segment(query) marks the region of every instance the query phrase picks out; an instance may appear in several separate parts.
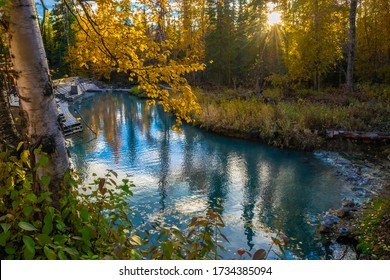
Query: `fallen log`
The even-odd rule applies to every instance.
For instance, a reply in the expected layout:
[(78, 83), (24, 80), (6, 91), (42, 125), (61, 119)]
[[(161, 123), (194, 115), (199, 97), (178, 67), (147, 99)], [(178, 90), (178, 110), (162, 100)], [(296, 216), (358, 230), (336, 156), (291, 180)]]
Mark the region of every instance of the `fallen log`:
[(381, 141), (385, 142), (390, 141), (390, 132), (374, 132), (354, 131), (332, 130), (326, 130), (325, 132), (326, 138), (331, 139), (346, 139), (359, 140), (365, 142)]

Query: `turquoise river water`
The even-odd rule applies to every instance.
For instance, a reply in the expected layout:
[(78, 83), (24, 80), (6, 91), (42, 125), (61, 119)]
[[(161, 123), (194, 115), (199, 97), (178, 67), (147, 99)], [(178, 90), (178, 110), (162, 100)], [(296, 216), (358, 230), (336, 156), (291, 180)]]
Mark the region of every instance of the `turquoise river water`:
[[(316, 230), (319, 219), (328, 208), (338, 207), (342, 198), (348, 194), (348, 183), (337, 177), (335, 168), (313, 153), (283, 150), (253, 142), (222, 137), (188, 125), (183, 125), (183, 133), (179, 134), (171, 129), (174, 119), (157, 106), (147, 107), (145, 101), (136, 98), (124, 93), (97, 93), (73, 104), (73, 109), (81, 114), (92, 130), (96, 132), (96, 136), (85, 125), (83, 133), (70, 139), (70, 150), (74, 167), (83, 173), (103, 175), (107, 169), (113, 169), (123, 177), (129, 173), (136, 187), (129, 203), (137, 213), (135, 223), (139, 228), (151, 221), (157, 220), (166, 225), (175, 225), (184, 230), (193, 216), (204, 213), (208, 207), (214, 207), (218, 200), (221, 204), (221, 213), (226, 224), (223, 232), (231, 243), (222, 243), (228, 251), (222, 253), (223, 259), (240, 259), (236, 250), (242, 248), (252, 252), (260, 248), (269, 249), (271, 237), (281, 231), (291, 238), (292, 248), (286, 252), (289, 258), (319, 259), (328, 257), (328, 252)], [(88, 182), (93, 179), (87, 174), (84, 179)], [(271, 249), (270, 258), (277, 258)]]

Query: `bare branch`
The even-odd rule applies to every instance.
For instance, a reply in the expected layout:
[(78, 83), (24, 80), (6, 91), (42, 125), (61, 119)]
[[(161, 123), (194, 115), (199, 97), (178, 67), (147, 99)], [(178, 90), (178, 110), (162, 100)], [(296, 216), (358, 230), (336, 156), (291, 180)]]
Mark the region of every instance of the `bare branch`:
[(41, 6), (42, 4), (43, 12), (43, 18), (40, 26), (40, 30), (43, 37), (44, 34), (44, 27), (46, 19), (46, 12), (48, 9), (45, 4), (44, 1), (45, 0), (40, 0)]

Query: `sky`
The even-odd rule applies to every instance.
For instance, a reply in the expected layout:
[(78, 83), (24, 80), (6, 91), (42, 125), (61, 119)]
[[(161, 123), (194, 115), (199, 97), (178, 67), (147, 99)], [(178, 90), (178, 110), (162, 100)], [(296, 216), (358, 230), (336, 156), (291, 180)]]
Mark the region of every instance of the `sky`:
[[(43, 15), (43, 12), (40, 0), (35, 0), (38, 15), (41, 16)], [(44, 0), (45, 6), (49, 9), (53, 8), (53, 7), (55, 4), (55, 0)]]
[[(47, 8), (49, 8), (49, 9), (53, 7), (55, 3), (55, 0), (44, 0), (44, 2)], [(36, 3), (40, 6), (41, 4), (39, 0), (35, 0), (35, 4)]]

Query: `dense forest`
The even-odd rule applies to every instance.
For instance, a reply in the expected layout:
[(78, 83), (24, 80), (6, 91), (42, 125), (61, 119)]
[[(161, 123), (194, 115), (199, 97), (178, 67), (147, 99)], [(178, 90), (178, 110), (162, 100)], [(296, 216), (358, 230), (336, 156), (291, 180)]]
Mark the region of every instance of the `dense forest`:
[[(191, 121), (192, 115), (205, 128), (230, 135), (260, 139), (264, 142), (278, 146), (305, 149), (313, 149), (324, 144), (318, 135), (324, 136), (328, 130), (388, 132), (388, 89), (390, 56), (388, 43), (390, 26), (387, 20), (389, 9), (387, 1), (342, 1), (132, 1), (129, 9), (125, 1), (115, 4), (103, 1), (102, 5), (86, 4), (69, 10), (71, 3), (59, 3), (50, 11), (45, 12), (40, 24), (51, 70), (54, 77), (72, 76), (79, 75), (99, 80), (109, 80), (118, 86), (137, 84), (140, 90), (153, 98), (159, 97), (166, 108), (177, 113), (179, 125), (182, 120)], [(164, 84), (184, 93), (180, 96), (171, 95), (163, 89), (156, 87), (153, 83)], [(271, 108), (263, 103), (278, 105)], [(271, 123), (283, 123), (274, 127)], [(252, 106), (247, 103), (253, 98)], [(368, 138), (363, 132), (362, 139)], [(192, 86), (192, 93), (187, 86)], [(243, 121), (235, 123), (238, 118)], [(381, 139), (389, 137), (381, 135)]]
[[(187, 77), (191, 84), (197, 86), (242, 87), (260, 90), (267, 86), (281, 86), (294, 85), (319, 90), (324, 87), (345, 85), (348, 81), (369, 84), (383, 84), (389, 80), (389, 23), (387, 19), (389, 12), (388, 1), (369, 1), (340, 1), (201, 1), (131, 1), (132, 9), (126, 12), (126, 1), (122, 1), (119, 7), (108, 2), (100, 5), (96, 9), (88, 2), (79, 9), (85, 9), (85, 13), (76, 9), (73, 13), (64, 5), (72, 5), (72, 2), (57, 3), (53, 9), (45, 12), (41, 22), (41, 30), (53, 76), (60, 77), (67, 75), (85, 74), (98, 79), (116, 66), (123, 71), (135, 69), (134, 65), (126, 65), (125, 53), (143, 54), (140, 58), (149, 60), (148, 64), (157, 64), (173, 60), (188, 65), (199, 63), (205, 70)], [(147, 53), (145, 49), (156, 51), (166, 57), (155, 58), (157, 54)], [(347, 79), (348, 67), (354, 69), (352, 78)], [(114, 58), (121, 65), (116, 65), (110, 60)], [(119, 23), (116, 17), (124, 17), (123, 21)]]
[[(154, 258), (200, 259), (217, 257), (218, 241), (204, 242), (221, 233), (224, 224), (218, 211), (208, 211), (206, 215), (192, 221), (190, 227), (199, 229), (186, 236), (177, 231), (160, 227), (162, 247), (150, 245), (150, 236), (133, 235), (129, 237), (126, 225), (131, 226), (124, 198), (108, 189), (107, 184), (131, 196), (130, 183), (126, 178), (121, 185), (115, 181), (116, 171), (110, 171), (106, 178), (97, 179), (91, 195), (79, 195), (76, 190), (81, 184), (69, 171), (69, 157), (63, 135), (58, 126), (55, 96), (52, 79), (80, 76), (110, 88), (132, 88), (131, 93), (149, 99), (148, 104), (159, 104), (177, 120), (173, 128), (180, 133), (183, 121), (225, 135), (254, 140), (277, 147), (303, 150), (330, 149), (345, 152), (358, 147), (377, 160), (388, 161), (390, 132), (390, 4), (388, 0), (149, 0), (98, 0), (94, 1), (62, 0), (54, 1), (0, 0), (0, 123), (1, 165), (0, 178), (2, 200), (0, 210), (3, 231), (0, 235), (1, 258), (33, 258), (37, 256), (50, 259), (111, 258), (146, 258), (152, 250)], [(375, 213), (381, 238), (386, 240), (383, 245), (369, 250), (381, 258), (389, 258), (388, 241), (388, 193), (379, 198), (380, 210)], [(371, 238), (364, 249), (376, 243), (377, 234), (363, 227), (360, 233), (364, 238)], [(10, 109), (9, 100), (10, 95), (19, 97), (21, 113), (16, 114)], [(282, 250), (287, 237), (281, 234), (272, 241)], [(106, 211), (113, 214), (106, 220), (99, 214)], [(127, 243), (128, 247), (119, 250), (115, 245)], [(263, 249), (256, 256), (266, 257)], [(209, 223), (217, 226), (210, 231)], [(91, 200), (100, 202), (92, 206)], [(10, 215), (19, 219), (11, 221)], [(78, 238), (67, 238), (72, 234)]]

